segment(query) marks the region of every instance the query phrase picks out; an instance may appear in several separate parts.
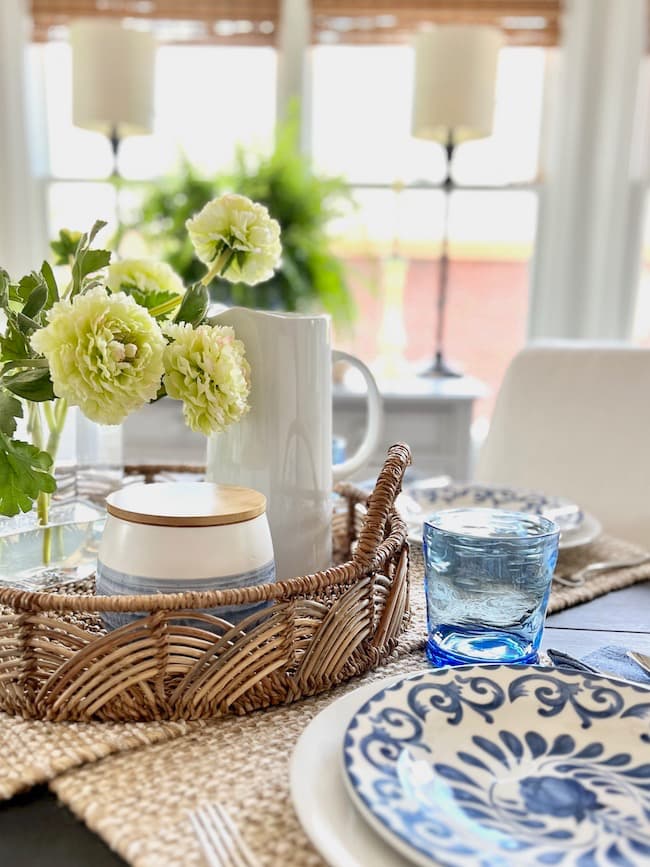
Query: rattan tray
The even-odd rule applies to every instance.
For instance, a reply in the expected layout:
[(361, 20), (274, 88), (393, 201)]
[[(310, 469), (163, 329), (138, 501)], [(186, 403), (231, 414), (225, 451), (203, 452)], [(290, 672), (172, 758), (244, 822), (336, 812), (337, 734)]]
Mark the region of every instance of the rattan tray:
[[(272, 584), (234, 590), (134, 596), (101, 596), (26, 592), (11, 588), (0, 589), (0, 708), (13, 715), (51, 720), (140, 720), (213, 718), (230, 712), (243, 713), (313, 695), (383, 663), (391, 654), (408, 619), (408, 548), (405, 525), (393, 505), (411, 456), (407, 445), (393, 445), (371, 495), (347, 484), (336, 488), (345, 500), (344, 509), (336, 511), (333, 530), (335, 552), (340, 563), (325, 571)], [(200, 610), (265, 601), (271, 603), (236, 626)], [(114, 631), (105, 631), (100, 612), (140, 612), (144, 616)], [(365, 516), (360, 517), (358, 504), (366, 504)]]

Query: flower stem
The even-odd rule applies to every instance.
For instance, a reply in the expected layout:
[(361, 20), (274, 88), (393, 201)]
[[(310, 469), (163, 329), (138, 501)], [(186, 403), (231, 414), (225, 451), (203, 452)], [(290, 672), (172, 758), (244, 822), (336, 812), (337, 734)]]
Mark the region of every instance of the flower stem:
[(42, 555), (42, 562), (44, 566), (49, 566), (51, 559), (52, 535), (52, 528), (48, 526), (50, 501), (51, 495), (42, 491), (38, 494), (37, 503), (37, 512), (39, 520), (39, 524), (44, 527), (43, 532)]
[(148, 310), (150, 316), (155, 317), (165, 314), (175, 309), (181, 303), (183, 296), (179, 295)]
[[(45, 449), (54, 462), (65, 423), (68, 407), (65, 399), (59, 398), (52, 402), (48, 401), (42, 403), (44, 417), (49, 433), (46, 446), (44, 442), (44, 434), (41, 413), (41, 403), (28, 402), (28, 428), (33, 444), (41, 451)], [(39, 523), (43, 528), (42, 564), (48, 566), (52, 557), (52, 528), (48, 526), (51, 495), (42, 491), (37, 496), (36, 504)]]
[(221, 252), (214, 259), (208, 271), (201, 281), (202, 285), (207, 286), (217, 276), (222, 276), (230, 265), (236, 253), (236, 251), (225, 245)]
[[(58, 398), (54, 403), (54, 411), (48, 403), (45, 404), (47, 423), (50, 431), (47, 444), (47, 451), (54, 461), (55, 461), (67, 414), (68, 406), (65, 398)], [(47, 409), (51, 410), (48, 416)]]

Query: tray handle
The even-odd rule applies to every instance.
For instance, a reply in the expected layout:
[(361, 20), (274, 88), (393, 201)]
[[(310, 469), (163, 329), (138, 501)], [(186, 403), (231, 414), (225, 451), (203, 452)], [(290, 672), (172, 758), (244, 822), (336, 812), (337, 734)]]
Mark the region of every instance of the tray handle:
[(368, 498), (367, 511), (359, 537), (353, 560), (365, 570), (369, 567), (377, 555), (377, 551), (384, 537), (386, 523), (390, 512), (400, 491), (405, 472), (411, 461), (410, 447), (404, 443), (397, 443), (390, 447), (386, 460), (378, 476), (375, 488)]

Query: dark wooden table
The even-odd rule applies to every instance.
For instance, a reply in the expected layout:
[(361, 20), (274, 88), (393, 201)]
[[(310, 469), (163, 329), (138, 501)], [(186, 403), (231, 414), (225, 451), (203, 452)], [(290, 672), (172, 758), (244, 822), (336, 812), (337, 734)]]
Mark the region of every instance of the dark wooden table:
[[(100, 839), (74, 818), (67, 808), (59, 806), (46, 787), (39, 787), (0, 806), (0, 865), (10, 867), (117, 867), (126, 863), (111, 851)], [(616, 645), (650, 654), (650, 582), (614, 593), (550, 617), (545, 631), (544, 646), (558, 649), (579, 657), (606, 645)]]

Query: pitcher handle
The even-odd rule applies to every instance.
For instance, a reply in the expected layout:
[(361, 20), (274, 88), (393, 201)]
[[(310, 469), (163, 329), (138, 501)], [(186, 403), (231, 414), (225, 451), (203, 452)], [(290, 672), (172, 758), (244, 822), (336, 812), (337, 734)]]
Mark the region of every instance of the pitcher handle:
[(369, 460), (379, 443), (381, 433), (383, 417), (382, 398), (375, 380), (372, 374), (366, 365), (356, 357), (340, 350), (332, 350), (332, 358), (334, 362), (344, 361), (358, 369), (363, 375), (367, 388), (368, 410), (367, 425), (364, 439), (355, 453), (344, 462), (333, 467), (333, 478), (335, 482), (348, 477), (359, 470)]

